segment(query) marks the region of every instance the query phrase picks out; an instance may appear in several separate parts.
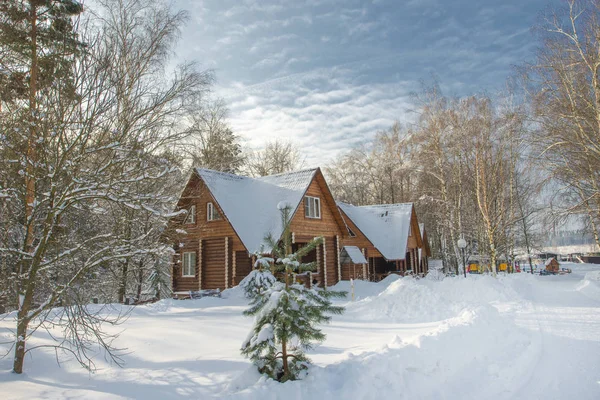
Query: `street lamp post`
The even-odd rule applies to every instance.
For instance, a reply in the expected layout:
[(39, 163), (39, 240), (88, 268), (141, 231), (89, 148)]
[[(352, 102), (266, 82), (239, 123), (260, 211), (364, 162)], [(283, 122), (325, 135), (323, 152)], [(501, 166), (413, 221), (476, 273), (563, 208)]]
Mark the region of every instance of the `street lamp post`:
[(465, 253), (465, 249), (467, 245), (467, 243), (465, 239), (461, 237), (458, 241), (457, 244), (460, 249), (461, 249), (463, 265), (464, 276), (466, 279), (466, 268)]

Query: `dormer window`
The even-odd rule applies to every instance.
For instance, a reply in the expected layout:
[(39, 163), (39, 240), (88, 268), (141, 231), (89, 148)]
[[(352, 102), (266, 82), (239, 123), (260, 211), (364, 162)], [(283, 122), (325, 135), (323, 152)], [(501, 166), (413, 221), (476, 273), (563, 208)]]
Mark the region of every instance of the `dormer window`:
[(187, 215), (184, 222), (186, 224), (195, 224), (196, 222), (196, 207), (194, 204), (187, 209)]
[(222, 218), (221, 217), (218, 211), (212, 202), (208, 202), (207, 205), (207, 221), (212, 221), (219, 220)]
[(305, 196), (304, 200), (305, 210), (305, 217), (310, 218), (321, 219), (320, 200), (318, 197)]

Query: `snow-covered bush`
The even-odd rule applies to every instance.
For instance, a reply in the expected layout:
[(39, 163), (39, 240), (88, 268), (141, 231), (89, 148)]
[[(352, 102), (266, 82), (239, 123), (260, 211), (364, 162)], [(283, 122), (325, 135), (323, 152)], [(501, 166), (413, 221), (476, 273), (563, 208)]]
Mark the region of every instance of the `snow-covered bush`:
[(302, 258), (323, 241), (316, 238), (295, 253), (291, 253), (291, 236), (289, 230), (290, 207), (283, 207), (281, 211), (284, 228), (281, 240), (276, 240), (269, 235), (266, 239), (276, 260), (275, 264), (269, 263), (274, 271), (281, 272), (283, 281), (268, 281), (273, 284), (268, 288), (262, 282), (272, 273), (264, 268), (264, 262), (260, 263), (253, 276), (251, 285), (249, 280), (246, 287), (251, 287), (246, 292), (252, 294), (251, 307), (243, 314), (255, 316), (254, 326), (242, 346), (241, 353), (251, 359), (261, 372), (280, 382), (298, 379), (307, 368), (310, 362), (305, 352), (315, 344), (325, 340), (325, 335), (316, 325), (328, 322), (331, 318), (328, 314), (340, 314), (344, 311), (343, 307), (333, 306), (330, 299), (334, 297), (344, 297), (347, 293), (311, 288), (290, 281), (294, 273), (312, 270), (316, 267), (315, 263), (301, 263)]
[(272, 287), (277, 280), (271, 271), (271, 267), (274, 261), (273, 258), (267, 257), (257, 253), (257, 259), (254, 265), (254, 268), (249, 275), (242, 280), (239, 285), (244, 291), (246, 297), (252, 299), (265, 293), (268, 289)]

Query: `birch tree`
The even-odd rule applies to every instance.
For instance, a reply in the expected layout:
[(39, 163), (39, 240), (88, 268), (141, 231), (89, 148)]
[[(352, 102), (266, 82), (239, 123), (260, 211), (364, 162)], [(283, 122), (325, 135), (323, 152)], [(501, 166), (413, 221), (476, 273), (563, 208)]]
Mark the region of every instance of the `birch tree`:
[(534, 62), (523, 65), (524, 86), (530, 98), (538, 126), (537, 141), (540, 148), (540, 160), (553, 178), (562, 185), (567, 196), (563, 197), (565, 212), (572, 215), (584, 215), (588, 217), (596, 243), (600, 245), (599, 229), (600, 224), (600, 105), (600, 2), (593, 0), (568, 0), (564, 6), (546, 13), (537, 28), (540, 44)]
[[(0, 169), (0, 192), (12, 214), (4, 217), (11, 232), (10, 240), (1, 242), (0, 253), (13, 264), (13, 279), (18, 297), (13, 371), (20, 374), (23, 370), (25, 353), (36, 349), (27, 345), (29, 338), (39, 328), (60, 329), (56, 344), (48, 345), (73, 354), (82, 366), (92, 370), (95, 344), (105, 349), (108, 357), (117, 363), (121, 360), (112, 345), (112, 336), (106, 334), (102, 325), (120, 322), (120, 314), (110, 317), (89, 307), (81, 288), (93, 284), (91, 280), (97, 271), (114, 263), (160, 253), (164, 248), (147, 238), (160, 226), (156, 224), (139, 229), (135, 234), (117, 233), (106, 222), (106, 212), (112, 206), (152, 215), (160, 221), (169, 216), (173, 198), (154, 191), (152, 183), (164, 179), (174, 171), (173, 165), (158, 154), (183, 135), (177, 122), (186, 110), (187, 99), (202, 94), (207, 88), (209, 77), (189, 64), (178, 67), (169, 80), (163, 80), (168, 51), (186, 17), (157, 2), (143, 2), (135, 0), (102, 1), (101, 19), (79, 30), (79, 37), (73, 33), (74, 18), (81, 9), (79, 3), (52, 1), (15, 3), (19, 25), (28, 44), (16, 59), (29, 79), (23, 81), (29, 97), (8, 97), (5, 85), (1, 120), (3, 163)], [(62, 51), (61, 74), (48, 74), (50, 82), (43, 85), (36, 79), (47, 66), (40, 61), (53, 46), (36, 44), (46, 30), (53, 43), (64, 43), (51, 36), (58, 25), (64, 35), (86, 43), (85, 50)], [(52, 19), (66, 10), (70, 12), (59, 19)], [(9, 115), (24, 115), (20, 120)]]
[(268, 143), (263, 149), (254, 151), (248, 154), (245, 166), (245, 171), (248, 175), (257, 177), (282, 173), (300, 169), (303, 165), (303, 160), (298, 149), (292, 142), (277, 139)]

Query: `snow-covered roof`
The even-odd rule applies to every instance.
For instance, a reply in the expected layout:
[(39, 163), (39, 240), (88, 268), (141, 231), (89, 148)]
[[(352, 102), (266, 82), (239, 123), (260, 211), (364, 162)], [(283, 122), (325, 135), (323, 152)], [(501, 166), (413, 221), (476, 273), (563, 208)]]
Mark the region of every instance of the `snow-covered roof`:
[[(343, 263), (351, 262), (355, 264), (366, 264), (367, 260), (366, 259), (360, 250), (357, 246), (344, 246), (341, 251), (340, 258)], [(344, 259), (348, 256), (348, 260)]]
[(547, 266), (551, 264), (553, 260), (556, 260), (553, 258), (548, 258), (545, 262), (545, 266)]
[(313, 167), (312, 169), (308, 169), (266, 176), (257, 178), (258, 180), (291, 190), (296, 190), (305, 191), (312, 180), (317, 169)]
[(361, 206), (355, 206), (340, 202), (338, 202), (338, 205), (360, 230), (382, 254), (388, 260), (392, 260), (405, 259), (413, 207), (413, 203)]
[[(300, 203), (307, 188), (311, 181), (316, 169), (301, 171), (258, 178), (250, 178), (196, 167), (195, 172), (202, 178), (225, 215), (248, 251), (252, 252), (259, 251), (264, 243), (264, 237), (270, 233), (276, 238), (280, 237), (283, 231), (281, 215), (277, 205), (281, 202), (289, 204), (294, 214)], [(265, 246), (264, 251), (271, 250)]]

